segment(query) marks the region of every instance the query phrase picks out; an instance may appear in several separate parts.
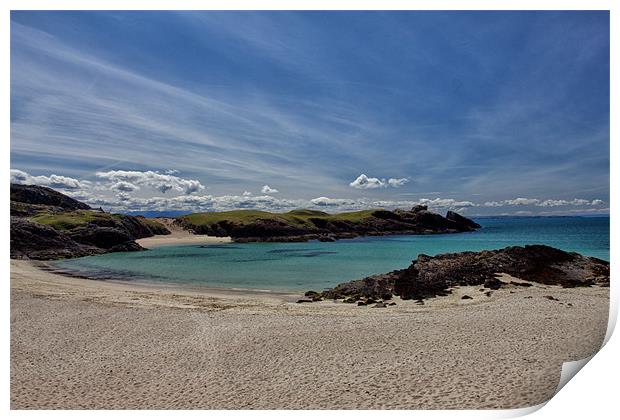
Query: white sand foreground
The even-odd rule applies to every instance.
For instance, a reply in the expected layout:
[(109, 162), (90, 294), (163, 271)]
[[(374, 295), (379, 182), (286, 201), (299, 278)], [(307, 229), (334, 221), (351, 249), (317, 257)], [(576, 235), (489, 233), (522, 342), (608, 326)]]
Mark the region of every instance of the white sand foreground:
[(148, 249), (162, 246), (208, 244), (229, 243), (233, 240), (229, 237), (219, 237), (204, 235), (196, 235), (172, 223), (174, 219), (164, 218), (159, 218), (158, 221), (166, 226), (170, 230), (171, 234), (167, 235), (156, 235), (152, 237), (144, 238), (136, 240), (137, 243), (143, 247)]
[[(599, 349), (606, 331), (610, 289), (597, 287), (570, 289), (542, 285), (526, 288), (516, 286), (494, 292), (488, 297), (476, 287), (461, 287), (448, 297), (429, 299), (425, 305), (395, 299), (397, 305), (386, 308), (361, 307), (340, 303), (327, 302), (296, 304), (294, 296), (209, 290), (182, 290), (171, 287), (147, 286), (71, 278), (41, 270), (33, 262), (11, 260), (11, 409), (242, 409), (362, 409), (513, 408), (536, 405), (550, 398), (558, 384), (562, 362), (586, 358)], [(472, 300), (460, 299), (466, 293)]]

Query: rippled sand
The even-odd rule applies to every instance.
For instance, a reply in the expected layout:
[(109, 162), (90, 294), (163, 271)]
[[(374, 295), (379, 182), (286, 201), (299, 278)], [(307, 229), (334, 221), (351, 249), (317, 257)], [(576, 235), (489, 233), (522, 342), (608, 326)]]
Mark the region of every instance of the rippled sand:
[[(296, 296), (133, 285), (69, 278), (40, 270), (32, 262), (11, 261), (11, 408), (97, 408), (101, 409), (168, 408), (256, 409), (455, 408), (512, 408), (536, 405), (550, 398), (558, 384), (562, 362), (586, 358), (599, 349), (606, 331), (609, 299), (608, 288), (561, 289), (550, 285), (500, 290), (487, 297), (475, 287), (458, 288), (450, 297), (432, 299), (422, 306), (396, 299), (397, 305), (386, 308), (361, 307), (333, 302), (294, 304)], [(472, 300), (460, 299), (466, 293)]]

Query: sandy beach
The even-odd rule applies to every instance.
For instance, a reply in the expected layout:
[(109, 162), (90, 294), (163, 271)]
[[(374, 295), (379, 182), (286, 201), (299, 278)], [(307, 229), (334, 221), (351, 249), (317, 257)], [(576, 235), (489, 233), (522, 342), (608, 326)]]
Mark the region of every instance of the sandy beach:
[(229, 237), (219, 237), (204, 235), (196, 235), (188, 231), (181, 228), (180, 226), (173, 224), (173, 219), (167, 218), (159, 218), (158, 221), (166, 226), (171, 233), (168, 235), (157, 235), (135, 240), (138, 244), (147, 249), (162, 246), (181, 245), (185, 245), (229, 243), (233, 240)]
[[(67, 277), (40, 269), (34, 262), (12, 260), (11, 265), (11, 409), (21, 409), (371, 409), (514, 408), (537, 405), (552, 397), (560, 378), (561, 363), (590, 356), (599, 349), (606, 331), (610, 289), (598, 287), (566, 289), (555, 286), (511, 287), (493, 292), (488, 298), (476, 287), (460, 287), (450, 296), (426, 300), (425, 306), (396, 299), (397, 305), (386, 308), (361, 307), (328, 301), (309, 304), (295, 304), (296, 296), (206, 289), (182, 290), (174, 287), (105, 282)], [(460, 299), (465, 293), (474, 299)]]

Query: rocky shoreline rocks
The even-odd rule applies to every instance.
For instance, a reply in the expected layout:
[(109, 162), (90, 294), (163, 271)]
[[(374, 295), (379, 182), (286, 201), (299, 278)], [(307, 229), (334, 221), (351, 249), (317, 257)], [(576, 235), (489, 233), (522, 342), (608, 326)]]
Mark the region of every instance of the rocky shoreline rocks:
[[(306, 295), (313, 301), (328, 299), (351, 303), (361, 302), (365, 304), (387, 301), (396, 295), (403, 299), (413, 299), (422, 304), (424, 299), (448, 295), (454, 286), (481, 286), (489, 291), (496, 290), (509, 284), (514, 286), (529, 287), (534, 282), (549, 285), (557, 285), (568, 288), (593, 286), (609, 287), (610, 278), (609, 263), (600, 259), (567, 252), (544, 245), (525, 245), (487, 251), (444, 254), (433, 257), (422, 254), (407, 268), (344, 283), (322, 292), (309, 291)], [(502, 273), (521, 280), (508, 283), (499, 279)]]

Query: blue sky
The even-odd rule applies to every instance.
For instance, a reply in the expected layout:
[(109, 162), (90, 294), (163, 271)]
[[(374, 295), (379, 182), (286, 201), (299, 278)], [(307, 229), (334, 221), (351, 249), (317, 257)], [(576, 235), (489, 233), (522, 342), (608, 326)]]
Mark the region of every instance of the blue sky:
[(84, 200), (117, 210), (213, 210), (251, 207), (284, 210), (299, 206), (341, 210), (376, 206), (391, 207), (423, 202), (439, 210), (456, 209), (466, 214), (608, 214), (609, 190), (609, 16), (607, 12), (566, 12), (13, 12), (11, 16), (11, 159), (12, 180), (53, 186)]

